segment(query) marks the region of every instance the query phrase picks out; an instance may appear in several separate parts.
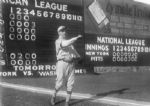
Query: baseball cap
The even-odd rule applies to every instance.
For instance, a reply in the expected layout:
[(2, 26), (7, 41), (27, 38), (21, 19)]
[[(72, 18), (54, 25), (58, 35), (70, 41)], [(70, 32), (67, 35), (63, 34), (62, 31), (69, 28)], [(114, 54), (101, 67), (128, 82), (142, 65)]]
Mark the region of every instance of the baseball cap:
[(64, 26), (59, 26), (57, 30), (57, 32), (58, 32), (66, 30), (66, 27)]

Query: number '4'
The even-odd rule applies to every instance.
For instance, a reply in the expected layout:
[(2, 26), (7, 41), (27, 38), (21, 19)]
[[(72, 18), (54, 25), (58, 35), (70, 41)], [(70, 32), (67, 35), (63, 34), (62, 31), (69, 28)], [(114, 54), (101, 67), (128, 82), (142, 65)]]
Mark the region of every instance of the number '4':
[(30, 14), (34, 16), (35, 14), (35, 10), (31, 10), (30, 13)]

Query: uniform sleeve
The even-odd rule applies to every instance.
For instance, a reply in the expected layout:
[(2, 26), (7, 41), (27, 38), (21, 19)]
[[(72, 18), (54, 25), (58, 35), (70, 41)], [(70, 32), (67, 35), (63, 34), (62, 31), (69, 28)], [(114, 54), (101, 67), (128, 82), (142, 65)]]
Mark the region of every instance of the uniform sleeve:
[(55, 42), (56, 52), (56, 56), (58, 54), (60, 47), (60, 40), (56, 40)]

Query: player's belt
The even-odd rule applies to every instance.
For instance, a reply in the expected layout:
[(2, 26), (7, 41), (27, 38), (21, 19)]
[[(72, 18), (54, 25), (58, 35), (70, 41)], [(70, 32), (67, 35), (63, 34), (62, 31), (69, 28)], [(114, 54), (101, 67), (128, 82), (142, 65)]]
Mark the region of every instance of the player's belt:
[(63, 59), (59, 59), (56, 61), (65, 61)]

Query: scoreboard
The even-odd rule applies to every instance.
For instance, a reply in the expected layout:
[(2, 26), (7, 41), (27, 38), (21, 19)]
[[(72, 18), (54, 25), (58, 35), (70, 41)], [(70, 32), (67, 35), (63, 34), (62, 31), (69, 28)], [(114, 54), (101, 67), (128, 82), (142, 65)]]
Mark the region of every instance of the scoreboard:
[[(83, 20), (84, 22), (83, 13), (83, 9), (82, 2), (80, 2), (81, 4), (80, 5), (76, 5), (72, 4), (69, 2), (62, 2), (59, 0), (5, 0), (0, 1), (2, 5), (2, 13), (5, 24), (4, 26), (5, 32), (5, 36), (6, 64), (6, 70), (9, 71), (14, 71), (18, 73), (17, 75), (20, 76), (42, 76), (41, 74), (45, 73), (49, 75), (53, 75), (56, 68), (55, 64), (56, 62), (55, 40), (58, 38), (57, 32), (57, 28), (61, 25), (65, 25), (68, 29), (68, 38), (76, 36), (79, 34), (83, 34)], [(84, 48), (83, 39), (80, 39), (74, 46), (76, 47), (78, 52), (82, 55), (84, 55), (84, 52), (82, 48)]]
[(85, 59), (86, 64), (91, 64), (94, 66), (149, 66), (150, 64), (150, 39), (148, 38), (128, 37), (111, 34), (86, 34), (85, 37), (85, 53), (86, 61)]

